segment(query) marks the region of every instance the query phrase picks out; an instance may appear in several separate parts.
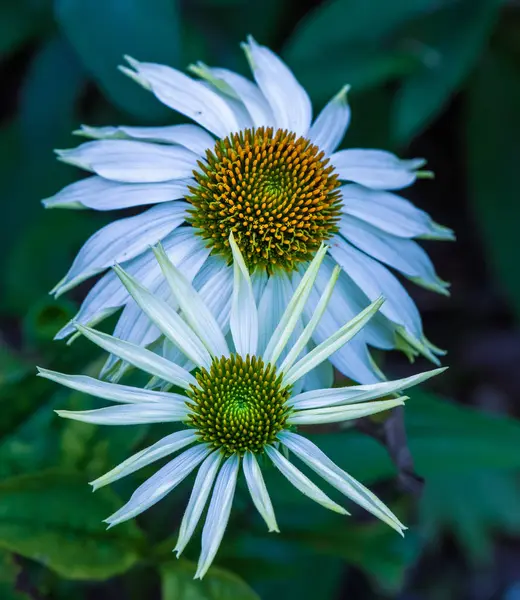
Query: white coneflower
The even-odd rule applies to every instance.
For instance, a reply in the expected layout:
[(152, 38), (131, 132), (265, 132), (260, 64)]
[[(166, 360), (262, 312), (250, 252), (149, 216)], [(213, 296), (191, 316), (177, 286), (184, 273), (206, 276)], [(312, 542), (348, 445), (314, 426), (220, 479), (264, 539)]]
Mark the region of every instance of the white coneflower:
[[(53, 290), (58, 295), (118, 262), (162, 299), (169, 295), (149, 247), (161, 240), (169, 257), (210, 303), (224, 330), (228, 325), (232, 270), (228, 236), (232, 232), (253, 277), (255, 296), (261, 308), (268, 305), (265, 334), (271, 334), (288, 299), (299, 284), (303, 272), (322, 242), (328, 240), (329, 248), (322, 272), (316, 281), (314, 296), (321, 294), (336, 263), (342, 270), (330, 304), (312, 339), (319, 344), (345, 319), (382, 294), (387, 300), (379, 313), (353, 344), (332, 355), (331, 362), (348, 377), (367, 383), (381, 379), (366, 344), (383, 349), (400, 348), (412, 356), (420, 352), (435, 362), (437, 349), (424, 338), (419, 311), (389, 266), (417, 284), (445, 294), (447, 285), (437, 277), (431, 260), (413, 238), (452, 239), (453, 232), (432, 222), (428, 215), (391, 191), (409, 186), (422, 174), (423, 159), (401, 160), (387, 151), (360, 149), (336, 150), (349, 126), (348, 86), (329, 102), (313, 122), (310, 99), (286, 65), (276, 55), (250, 38), (244, 46), (256, 83), (226, 69), (198, 65), (190, 67), (197, 80), (167, 66), (128, 59), (130, 67), (121, 70), (153, 93), (160, 101), (198, 123), (163, 127), (82, 127), (79, 134), (96, 139), (71, 150), (57, 151), (61, 160), (95, 173), (44, 201), (46, 207), (84, 208), (109, 210), (156, 204), (141, 214), (113, 222), (93, 235), (81, 250), (66, 276)], [(151, 326), (111, 271), (97, 283), (87, 297), (74, 321), (92, 325), (124, 306), (115, 333), (118, 337), (146, 346), (158, 339), (159, 329)], [(331, 381), (332, 367), (323, 365), (321, 380)], [(74, 332), (72, 322), (58, 333), (60, 339)], [(304, 327), (306, 315), (297, 327)]]
[(215, 557), (228, 522), (238, 476), (241, 468), (254, 504), (272, 532), (279, 530), (258, 459), (265, 456), (301, 492), (322, 505), (341, 514), (348, 514), (346, 510), (331, 499), (288, 458), (291, 454), (352, 500), (401, 533), (405, 528), (393, 513), (365, 487), (332, 462), (317, 446), (296, 432), (298, 425), (347, 421), (390, 409), (403, 403), (405, 397), (373, 401), (425, 380), (443, 370), (439, 369), (396, 381), (366, 385), (301, 392), (302, 378), (359, 333), (381, 305), (382, 299), (377, 300), (307, 354), (307, 344), (327, 309), (340, 268), (335, 268), (307, 325), (292, 344), (288, 346), (312, 289), (326, 249), (319, 249), (287, 305), (265, 348), (260, 352), (259, 312), (254, 296), (252, 282), (238, 246), (231, 237), (230, 246), (234, 262), (234, 276), (230, 320), (230, 342), (201, 297), (161, 249), (155, 251), (159, 265), (183, 316), (118, 266), (115, 272), (137, 304), (159, 329), (196, 368), (195, 375), (179, 365), (142, 347), (77, 324), (82, 334), (107, 351), (135, 366), (180, 388), (183, 394), (141, 389), (82, 376), (68, 375), (41, 369), (40, 375), (76, 390), (118, 403), (112, 407), (83, 411), (57, 411), (61, 416), (94, 424), (117, 425), (162, 422), (183, 422), (185, 427), (134, 455), (92, 483), (95, 489), (117, 480), (163, 457), (182, 451), (140, 486), (125, 505), (106, 520), (112, 526), (134, 517), (158, 502), (194, 470), (198, 469), (190, 498), (182, 520), (175, 552), (179, 555), (190, 539), (211, 495), (202, 535), (202, 549), (195, 577), (203, 577)]

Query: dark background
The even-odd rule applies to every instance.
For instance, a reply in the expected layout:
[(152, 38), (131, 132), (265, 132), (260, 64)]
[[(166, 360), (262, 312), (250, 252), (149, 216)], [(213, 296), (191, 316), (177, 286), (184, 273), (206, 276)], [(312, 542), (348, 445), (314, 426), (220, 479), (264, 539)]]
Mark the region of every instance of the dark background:
[[(517, 242), (520, 218), (517, 178), (520, 170), (520, 2), (492, 0), (184, 0), (0, 0), (0, 600), (128, 599), (199, 600), (301, 599), (516, 600), (520, 597), (519, 426), (517, 422), (520, 393), (520, 255)], [(78, 172), (55, 161), (53, 149), (77, 145), (70, 132), (82, 124), (167, 124), (179, 120), (115, 69), (125, 54), (182, 68), (195, 60), (247, 72), (239, 44), (249, 33), (282, 55), (311, 94), (316, 112), (344, 83), (351, 83), (352, 123), (344, 143), (348, 146), (386, 148), (406, 157), (424, 156), (437, 177), (418, 183), (403, 194), (457, 234), (457, 243), (426, 243), (440, 276), (452, 282), (450, 299), (419, 289), (409, 289), (424, 316), (426, 336), (449, 352), (444, 361), (451, 369), (426, 390), (413, 390), (406, 409), (408, 440), (417, 473), (426, 480), (423, 489), (392, 464), (383, 443), (402, 450), (402, 436), (392, 443), (396, 428), (368, 424), (363, 432), (318, 431), (310, 434), (330, 456), (374, 489), (411, 526), (404, 540), (360, 511), (344, 521), (290, 494), (274, 479), (273, 496), (282, 534), (268, 537), (240, 492), (217, 564), (202, 584), (191, 581), (198, 542), (190, 544), (185, 561), (176, 562), (170, 553), (190, 482), (135, 522), (105, 532), (102, 520), (117, 508), (146, 473), (92, 496), (86, 483), (161, 434), (161, 427), (98, 428), (80, 423), (59, 422), (52, 409), (95, 406), (91, 400), (34, 377), (35, 364), (69, 372), (96, 373), (102, 360), (83, 339), (70, 346), (52, 341), (53, 333), (73, 315), (88, 285), (57, 301), (48, 295), (88, 236), (114, 215), (43, 210), (39, 202), (79, 176)], [(411, 366), (396, 352), (378, 358), (389, 377), (405, 376), (429, 366), (422, 360)]]

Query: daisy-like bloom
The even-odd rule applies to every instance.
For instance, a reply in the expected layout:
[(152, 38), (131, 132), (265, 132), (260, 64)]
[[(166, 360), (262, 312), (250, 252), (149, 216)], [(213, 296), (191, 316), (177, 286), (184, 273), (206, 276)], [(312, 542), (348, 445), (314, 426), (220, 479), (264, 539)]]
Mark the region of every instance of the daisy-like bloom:
[[(347, 85), (328, 103), (313, 122), (310, 99), (287, 66), (276, 55), (250, 38), (244, 48), (255, 82), (229, 70), (198, 64), (190, 68), (196, 79), (167, 66), (127, 59), (130, 66), (121, 69), (166, 105), (197, 123), (160, 127), (82, 127), (78, 134), (94, 139), (74, 149), (58, 151), (59, 159), (95, 174), (43, 201), (46, 207), (110, 210), (155, 204), (136, 216), (119, 219), (96, 232), (84, 245), (63, 280), (52, 290), (57, 296), (117, 263), (164, 300), (171, 295), (149, 248), (161, 240), (169, 257), (201, 294), (224, 330), (228, 328), (232, 285), (231, 250), (228, 240), (231, 231), (252, 275), (254, 292), (266, 326), (263, 335), (270, 335), (310, 261), (324, 240), (330, 246), (312, 295), (316, 302), (336, 264), (343, 268), (324, 317), (314, 332), (312, 342), (318, 345), (370, 301), (383, 294), (387, 300), (380, 312), (353, 342), (330, 357), (334, 366), (358, 382), (371, 383), (383, 378), (372, 361), (367, 345), (382, 349), (400, 348), (412, 358), (419, 352), (438, 363), (435, 354), (440, 352), (425, 339), (418, 309), (389, 267), (422, 286), (446, 295), (448, 285), (439, 279), (429, 258), (414, 239), (453, 239), (453, 232), (434, 223), (428, 215), (391, 191), (403, 188), (429, 173), (421, 170), (424, 159), (401, 160), (387, 151), (360, 149), (336, 150), (349, 126), (350, 110), (347, 101)], [(90, 326), (123, 307), (114, 335), (145, 347), (159, 339), (160, 330), (148, 321), (114, 273), (109, 271), (90, 291), (74, 321)], [(324, 364), (318, 377), (321, 384), (332, 381), (332, 366)], [(103, 373), (117, 378), (117, 359), (112, 355)], [(72, 321), (57, 334), (60, 339), (75, 333)], [(312, 307), (312, 302), (295, 329), (301, 331)], [(316, 384), (316, 374), (305, 382), (306, 388)]]
[(335, 464), (314, 444), (296, 432), (298, 425), (343, 422), (387, 410), (403, 403), (406, 397), (377, 400), (420, 382), (444, 370), (439, 369), (396, 381), (348, 387), (301, 392), (301, 382), (307, 374), (360, 332), (382, 305), (379, 298), (308, 353), (305, 347), (326, 311), (341, 270), (335, 268), (307, 324), (293, 344), (288, 345), (315, 284), (326, 249), (320, 248), (291, 296), (271, 337), (263, 345), (259, 326), (260, 316), (247, 266), (238, 246), (231, 236), (230, 247), (234, 262), (234, 276), (230, 320), (230, 334), (227, 338), (209, 308), (187, 279), (170, 261), (162, 248), (153, 250), (182, 316), (120, 267), (115, 267), (115, 273), (141, 310), (196, 368), (194, 375), (180, 365), (139, 346), (78, 324), (79, 331), (93, 342), (127, 362), (180, 388), (181, 393), (136, 388), (83, 376), (68, 375), (41, 369), (40, 375), (76, 390), (118, 403), (114, 406), (88, 411), (57, 411), (61, 416), (89, 423), (116, 425), (162, 422), (182, 422), (185, 427), (134, 455), (92, 483), (95, 489), (117, 480), (163, 457), (182, 451), (139, 487), (124, 506), (105, 521), (112, 526), (134, 517), (158, 502), (198, 467), (193, 489), (181, 523), (175, 551), (180, 554), (192, 536), (211, 494), (202, 536), (202, 549), (195, 577), (202, 578), (216, 555), (228, 522), (238, 476), (241, 467), (253, 502), (271, 532), (279, 530), (258, 459), (269, 461), (301, 492), (322, 505), (341, 514), (348, 514), (346, 510), (331, 499), (291, 461), (292, 454), (335, 488), (402, 534), (404, 527), (394, 514), (372, 493)]

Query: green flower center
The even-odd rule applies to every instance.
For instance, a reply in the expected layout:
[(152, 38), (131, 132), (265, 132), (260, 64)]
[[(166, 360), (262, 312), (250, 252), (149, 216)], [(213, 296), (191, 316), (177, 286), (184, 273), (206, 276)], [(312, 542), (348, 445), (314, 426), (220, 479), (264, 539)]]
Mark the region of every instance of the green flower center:
[(322, 151), (308, 140), (287, 131), (261, 127), (255, 130), (247, 129), (217, 142), (214, 149), (206, 152), (206, 163), (199, 162), (199, 171), (193, 172), (197, 185), (191, 188), (188, 199), (194, 207), (190, 212), (190, 221), (213, 250), (230, 260), (232, 256), (228, 238), (232, 232), (250, 270), (259, 267), (271, 272), (279, 267), (289, 272), (297, 268), (298, 263), (311, 260), (321, 243), (337, 232), (337, 222), (340, 215), (340, 207), (337, 175)]
[(246, 356), (232, 355), (228, 358), (214, 359), (209, 370), (201, 369), (196, 376), (200, 388), (193, 386), (188, 393), (189, 399), (187, 403), (192, 412), (187, 423), (197, 429), (201, 440), (229, 455), (237, 453), (242, 455), (248, 450), (254, 453), (261, 453), (265, 446), (276, 441), (276, 435), (285, 428), (290, 409), (285, 405), (290, 396), (291, 387), (282, 387), (282, 377), (271, 364), (265, 365), (261, 358)]

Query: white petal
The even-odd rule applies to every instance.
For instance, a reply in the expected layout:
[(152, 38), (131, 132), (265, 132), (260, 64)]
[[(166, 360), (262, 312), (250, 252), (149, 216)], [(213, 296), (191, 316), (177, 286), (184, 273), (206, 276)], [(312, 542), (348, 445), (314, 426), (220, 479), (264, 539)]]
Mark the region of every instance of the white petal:
[(286, 129), (295, 133), (299, 136), (307, 136), (312, 118), (312, 107), (308, 95), (282, 60), (266, 47), (258, 45), (250, 36), (247, 44), (243, 45), (257, 84), (270, 104), (274, 115), (277, 128)]
[(340, 179), (354, 182), (375, 189), (399, 189), (411, 185), (417, 178), (416, 170), (425, 164), (424, 159), (401, 160), (392, 153), (380, 150), (356, 149), (340, 150), (332, 155), (330, 159), (338, 174)]
[(184, 421), (188, 415), (188, 411), (187, 407), (169, 403), (152, 403), (148, 402), (139, 404), (122, 404), (98, 409), (82, 411), (56, 410), (57, 414), (62, 417), (88, 423), (106, 425), (129, 425), (150, 423), (173, 422)]
[(347, 94), (350, 87), (347, 85), (327, 104), (318, 116), (311, 128), (309, 134), (310, 141), (317, 146), (328, 155), (335, 151), (341, 142), (348, 128), (350, 122), (351, 114), (347, 99)]
[(349, 514), (346, 510), (332, 500), (323, 492), (307, 477), (289, 461), (278, 451), (274, 447), (266, 446), (266, 452), (275, 466), (289, 481), (296, 488), (302, 493), (323, 506), (331, 510), (345, 515)]
[[(73, 322), (91, 325), (97, 323), (132, 299), (114, 272), (110, 271), (99, 280), (87, 295)], [(199, 236), (195, 235), (193, 227), (179, 227), (163, 239), (162, 243), (171, 259), (177, 266), (181, 265), (186, 277), (191, 272), (193, 277), (200, 267), (202, 258), (206, 257), (208, 252)], [(132, 274), (144, 285), (152, 289), (163, 279), (162, 273), (153, 253), (150, 249), (133, 259), (122, 264), (126, 271)], [(69, 335), (75, 331), (72, 321), (59, 331), (55, 339), (60, 339)]]
[(196, 441), (197, 437), (193, 430), (189, 429), (173, 433), (165, 437), (158, 442), (142, 450), (130, 457), (108, 472), (90, 483), (93, 487), (94, 491), (104, 486), (112, 483), (144, 467), (189, 445)]
[(195, 379), (190, 373), (152, 352), (148, 350), (106, 334), (78, 324), (77, 329), (90, 340), (105, 350), (132, 364), (138, 368), (157, 376), (178, 386), (188, 390), (191, 385), (198, 385)]
[(239, 127), (233, 112), (226, 102), (217, 94), (201, 83), (174, 69), (164, 65), (140, 62), (126, 57), (135, 72), (125, 68), (121, 69), (147, 88), (151, 90), (162, 103), (192, 119), (205, 128), (219, 137), (225, 137), (232, 132), (238, 131)]
[(288, 432), (283, 432), (279, 436), (283, 443), (306, 464), (329, 483), (352, 500), (385, 522), (400, 533), (406, 529), (393, 513), (371, 492), (364, 486), (336, 465), (313, 443), (299, 435)]
[(229, 356), (229, 350), (224, 336), (213, 315), (200, 296), (195, 290), (191, 284), (184, 276), (172, 263), (168, 258), (163, 248), (154, 249), (154, 253), (176, 301), (179, 305), (184, 317), (198, 337), (203, 343), (212, 356)]
[(295, 327), (299, 321), (320, 267), (327, 250), (328, 249), (323, 243), (303, 275), (282, 316), (270, 340), (264, 353), (264, 360), (270, 362), (276, 363), (287, 343)]
[(397, 392), (419, 384), (445, 371), (446, 367), (417, 374), (409, 377), (391, 381), (387, 381), (375, 384), (361, 385), (357, 385), (327, 389), (317, 389), (300, 394), (292, 397), (290, 401), (292, 406), (298, 410), (321, 408), (360, 402), (370, 400)]
[(215, 485), (202, 534), (202, 548), (195, 577), (201, 579), (209, 568), (218, 550), (228, 522), (235, 490), (240, 461), (237, 455), (233, 455), (225, 461), (218, 475)]
[(342, 211), (366, 222), (393, 235), (407, 238), (420, 237), (449, 240), (454, 239), (452, 231), (446, 228), (442, 228), (433, 222), (427, 213), (417, 208), (410, 202), (390, 192), (375, 190), (355, 184), (346, 184), (340, 188), (343, 200)]
[[(335, 267), (327, 284), (308, 323), (286, 356), (280, 367), (280, 371), (286, 373), (290, 370), (296, 360), (307, 345), (312, 336), (317, 325), (322, 318), (328, 304), (334, 287), (340, 272), (339, 267)], [(308, 292), (313, 293), (314, 291), (311, 287)], [(311, 369), (317, 367), (319, 363), (317, 363)]]
[(223, 456), (219, 451), (215, 451), (207, 457), (200, 467), (197, 474), (187, 507), (180, 526), (179, 535), (174, 551), (179, 556), (191, 538), (204, 509), (220, 465)]
[(324, 388), (328, 389), (332, 387), (334, 382), (334, 370), (331, 362), (325, 361), (307, 373), (303, 382), (303, 389), (308, 390), (314, 390)]
[(243, 469), (249, 491), (252, 499), (255, 506), (266, 523), (270, 532), (279, 531), (271, 501), (263, 478), (261, 470), (255, 457), (251, 452), (246, 452), (243, 459)]
[(386, 300), (381, 309), (382, 313), (388, 318), (399, 325), (403, 325), (408, 332), (418, 339), (422, 339), (422, 327), (420, 315), (414, 303), (400, 282), (381, 264), (347, 243), (341, 236), (335, 236), (328, 251), (336, 261), (364, 292), (371, 301), (382, 294)]
[(201, 76), (208, 76), (217, 81), (215, 83), (220, 83), (222, 90), (241, 101), (247, 110), (255, 128), (262, 127), (275, 127), (276, 125), (273, 113), (269, 104), (259, 89), (258, 86), (246, 78), (236, 73), (226, 69), (220, 68), (211, 68), (198, 62), (194, 70)]
[(209, 308), (216, 320), (219, 327), (223, 332), (227, 332), (229, 328), (229, 324), (231, 308), (231, 301), (233, 289), (233, 268), (227, 265), (225, 261), (219, 257), (210, 256), (208, 260), (212, 265), (210, 274), (204, 282), (200, 284), (196, 278), (193, 285), (198, 289), (199, 294), (205, 305)]
[(187, 215), (186, 210), (189, 205), (183, 201), (160, 204), (138, 215), (118, 220), (107, 225), (91, 236), (83, 246), (74, 261), (68, 273), (53, 291), (58, 296), (71, 289), (90, 277), (119, 262), (123, 262), (133, 258), (143, 252), (151, 245), (155, 244), (184, 222)]
[(116, 265), (113, 269), (141, 309), (155, 324), (161, 332), (165, 335), (193, 362), (200, 367), (209, 368), (211, 361), (211, 357), (198, 336), (193, 330), (168, 303), (155, 295), (139, 284), (137, 280)]
[(122, 183), (113, 181), (94, 175), (69, 185), (55, 195), (42, 201), (45, 208), (87, 208), (104, 211), (165, 202), (171, 201), (185, 196), (189, 193), (188, 186), (195, 182), (191, 179), (180, 179), (156, 183)]
[(251, 356), (256, 354), (258, 342), (258, 315), (250, 277), (247, 268), (240, 251), (231, 234), (230, 239), (230, 243), (233, 254), (233, 265), (234, 279), (230, 321), (230, 327), (235, 347), (237, 353), (243, 356), (250, 354)]
[(138, 515), (158, 502), (191, 473), (206, 457), (211, 451), (206, 445), (199, 444), (188, 449), (168, 463), (136, 489), (130, 499), (122, 508), (105, 520), (111, 527)]
[(59, 159), (62, 161), (96, 173), (102, 177), (116, 181), (132, 183), (142, 183), (163, 182), (175, 179), (189, 178), (197, 165), (197, 155), (179, 146), (169, 146), (130, 140), (102, 140), (98, 141), (87, 142), (74, 149), (56, 151)]
[(215, 139), (206, 131), (200, 127), (190, 124), (156, 127), (111, 126), (105, 127), (93, 127), (82, 125), (79, 131), (74, 133), (87, 137), (97, 139), (134, 139), (157, 143), (175, 144), (183, 146), (189, 150), (201, 156), (205, 156), (206, 149), (215, 147)]
[(338, 330), (335, 334), (317, 346), (289, 369), (284, 376), (284, 382), (288, 385), (292, 384), (309, 371), (326, 359), (345, 344), (358, 333), (369, 320), (379, 309), (384, 302), (384, 298), (379, 298), (371, 304), (364, 310)]
[(173, 393), (152, 391), (125, 385), (115, 384), (103, 381), (83, 375), (70, 375), (48, 370), (38, 367), (38, 376), (40, 376), (80, 392), (88, 394), (104, 399), (116, 402), (132, 404), (133, 403), (143, 403), (148, 402), (155, 403), (159, 402), (164, 404), (169, 402), (173, 407), (180, 403), (184, 404), (186, 397)]
[(396, 399), (379, 401), (367, 402), (359, 404), (343, 405), (324, 408), (304, 410), (295, 412), (290, 415), (288, 422), (293, 425), (312, 424), (320, 424), (341, 422), (358, 419), (374, 414), (388, 410), (404, 404), (406, 397), (401, 397)]

